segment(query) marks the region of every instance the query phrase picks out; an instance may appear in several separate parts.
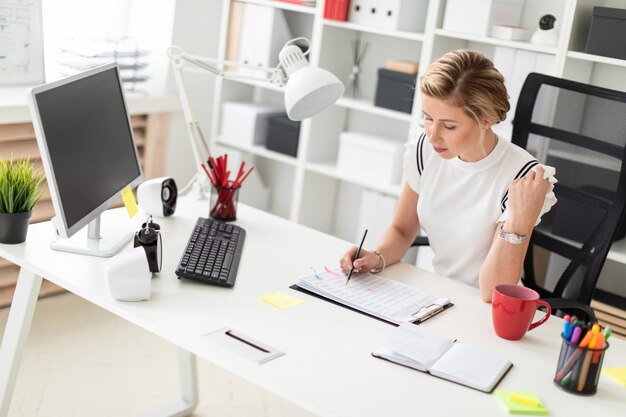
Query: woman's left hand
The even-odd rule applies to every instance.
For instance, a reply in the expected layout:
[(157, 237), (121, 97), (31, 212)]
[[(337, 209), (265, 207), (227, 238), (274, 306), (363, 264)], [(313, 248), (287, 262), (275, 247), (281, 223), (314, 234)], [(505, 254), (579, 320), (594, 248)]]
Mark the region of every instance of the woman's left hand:
[(530, 232), (534, 226), (539, 215), (549, 188), (549, 181), (543, 178), (545, 170), (542, 166), (538, 166), (536, 170), (519, 179), (513, 181), (509, 187), (508, 197), (509, 215), (506, 225), (507, 232), (511, 231), (522, 234), (526, 234)]

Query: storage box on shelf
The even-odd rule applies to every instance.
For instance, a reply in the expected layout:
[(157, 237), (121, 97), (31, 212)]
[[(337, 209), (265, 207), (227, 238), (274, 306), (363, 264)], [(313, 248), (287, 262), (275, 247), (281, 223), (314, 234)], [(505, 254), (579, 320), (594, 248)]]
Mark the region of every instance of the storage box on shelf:
[(351, 0), (350, 9), (348, 20), (352, 22), (365, 25), (384, 29), (414, 32), (424, 32), (426, 13), (428, 6), (428, 0)]
[(377, 106), (399, 111), (406, 113), (411, 113), (413, 105), (413, 100), (415, 92), (416, 74), (394, 71), (381, 67), (378, 71), (378, 80), (374, 104)]
[(341, 132), (337, 164), (337, 168), (344, 176), (357, 178), (361, 181), (390, 185), (399, 183), (401, 177), (402, 157), (404, 150), (404, 138), (392, 138), (377, 136), (356, 132)]
[(325, 19), (330, 19), (340, 21), (346, 21), (348, 17), (348, 13), (350, 8), (350, 0), (325, 0), (324, 5), (324, 11), (323, 15)]
[(270, 116), (284, 114), (284, 109), (281, 109), (277, 106), (247, 102), (225, 102), (222, 106), (222, 117), (220, 126), (220, 135), (224, 141), (246, 146), (259, 145), (265, 145), (267, 136), (268, 120)]
[(605, 7), (594, 7), (592, 19), (585, 52), (592, 54), (599, 55), (621, 59), (626, 59), (626, 9), (622, 9)]
[(530, 37), (530, 31), (529, 29), (517, 26), (493, 24), (490, 35), (495, 38), (507, 40), (527, 41)]
[(519, 26), (521, 22), (522, 13), (525, 0), (447, 0), (443, 22), (443, 29), (453, 32), (465, 33), (483, 36), (488, 36), (491, 32), (492, 28), (494, 24), (500, 25)]
[(267, 149), (295, 157), (297, 156), (298, 147), (301, 122), (293, 121), (286, 116), (280, 115), (278, 116), (272, 116), (269, 118), (269, 122), (266, 145)]

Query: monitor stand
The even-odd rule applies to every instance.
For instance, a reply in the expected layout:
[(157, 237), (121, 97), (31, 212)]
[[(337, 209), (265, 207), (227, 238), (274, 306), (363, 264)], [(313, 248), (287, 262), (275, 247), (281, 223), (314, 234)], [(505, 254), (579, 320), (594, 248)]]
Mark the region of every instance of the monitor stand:
[(131, 241), (134, 235), (132, 231), (122, 229), (108, 228), (102, 228), (102, 234), (100, 228), (100, 215), (89, 223), (87, 228), (84, 227), (70, 238), (58, 238), (51, 243), (51, 248), (56, 250), (83, 254), (102, 257), (111, 257), (120, 251), (127, 243)]

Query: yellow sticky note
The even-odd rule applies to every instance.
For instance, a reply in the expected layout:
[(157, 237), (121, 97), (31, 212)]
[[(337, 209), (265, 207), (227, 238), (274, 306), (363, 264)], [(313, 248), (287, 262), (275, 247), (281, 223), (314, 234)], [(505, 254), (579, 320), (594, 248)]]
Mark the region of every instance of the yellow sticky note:
[(125, 188), (121, 190), (121, 194), (123, 202), (127, 210), (130, 218), (134, 217), (138, 213), (138, 209), (136, 201), (130, 185), (125, 187)]
[(549, 411), (541, 402), (537, 395), (530, 391), (505, 390), (499, 389), (494, 392), (497, 398), (508, 413), (513, 414), (542, 415), (548, 415)]
[(304, 301), (283, 292), (279, 291), (273, 293), (262, 296), (260, 300), (282, 310), (292, 307), (296, 305), (302, 304)]
[(615, 381), (622, 386), (626, 388), (626, 366), (624, 367), (609, 368), (605, 368), (601, 371), (604, 375), (609, 377)]

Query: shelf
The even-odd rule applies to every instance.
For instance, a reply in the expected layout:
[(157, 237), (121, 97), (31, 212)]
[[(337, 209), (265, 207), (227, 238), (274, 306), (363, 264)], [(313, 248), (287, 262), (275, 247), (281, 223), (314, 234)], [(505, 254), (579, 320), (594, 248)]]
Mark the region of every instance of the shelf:
[(358, 99), (347, 97), (342, 97), (337, 101), (336, 105), (342, 107), (360, 111), (405, 122), (410, 123), (413, 117), (411, 114), (388, 109), (379, 107), (374, 105), (371, 99)]
[(435, 35), (444, 37), (464, 40), (499, 46), (532, 51), (542, 53), (556, 55), (557, 53), (557, 48), (539, 45), (536, 45), (526, 42), (505, 40), (489, 37), (480, 36), (462, 33), (452, 32), (441, 29), (435, 29)]
[(566, 53), (568, 58), (604, 64), (618, 66), (622, 67), (626, 67), (626, 60), (596, 55), (573, 51), (570, 51)]
[(622, 239), (613, 243), (606, 259), (619, 263), (626, 264), (626, 239)]
[(339, 28), (341, 29), (357, 31), (365, 33), (370, 33), (390, 37), (401, 39), (423, 42), (425, 38), (424, 34), (420, 33), (404, 31), (387, 30), (349, 22), (345, 22), (328, 19), (324, 19), (324, 25), (326, 26)]
[(234, 0), (241, 3), (253, 4), (263, 6), (272, 7), (278, 9), (287, 10), (301, 13), (312, 14), (316, 14), (316, 7), (304, 6), (290, 3), (286, 2), (267, 0)]
[(242, 145), (230, 142), (222, 138), (218, 138), (216, 143), (220, 145), (248, 153), (268, 159), (283, 163), (292, 166), (296, 166), (296, 158), (277, 152), (269, 150), (262, 146), (258, 145)]
[(382, 193), (398, 197), (400, 195), (401, 189), (401, 185), (393, 185), (377, 184), (366, 181), (362, 181), (356, 178), (344, 174), (338, 171), (334, 163), (307, 163), (306, 168), (310, 171), (327, 176), (358, 185), (371, 190), (378, 191)]

